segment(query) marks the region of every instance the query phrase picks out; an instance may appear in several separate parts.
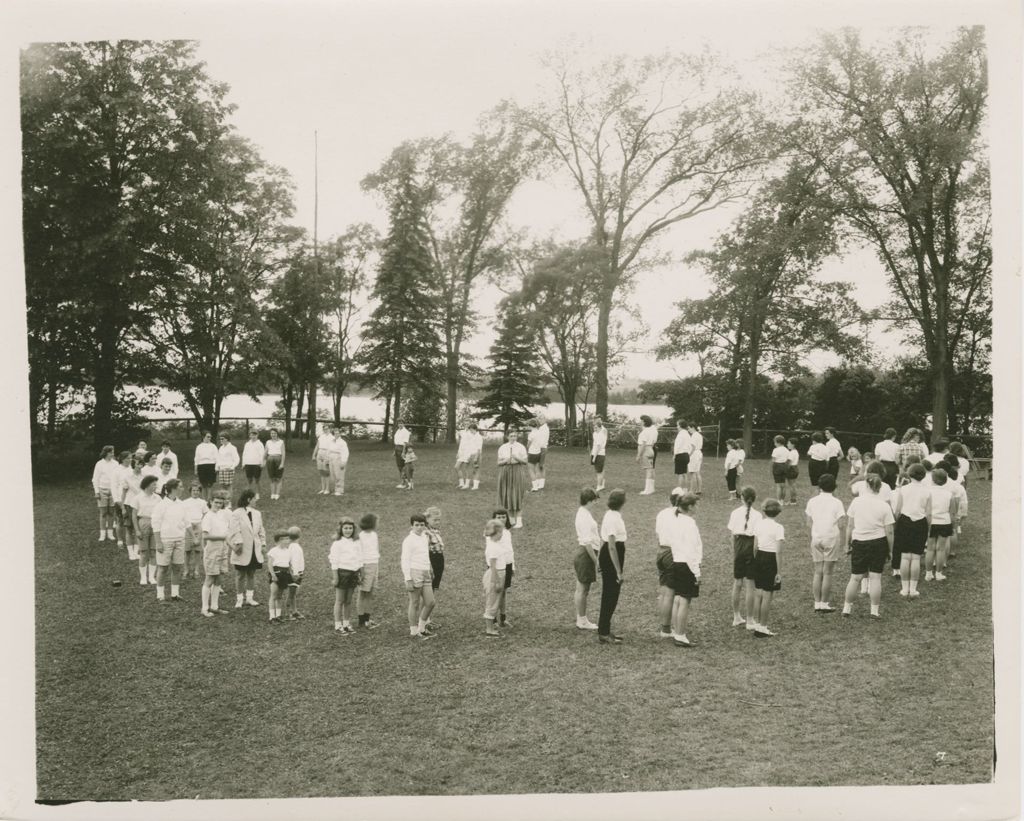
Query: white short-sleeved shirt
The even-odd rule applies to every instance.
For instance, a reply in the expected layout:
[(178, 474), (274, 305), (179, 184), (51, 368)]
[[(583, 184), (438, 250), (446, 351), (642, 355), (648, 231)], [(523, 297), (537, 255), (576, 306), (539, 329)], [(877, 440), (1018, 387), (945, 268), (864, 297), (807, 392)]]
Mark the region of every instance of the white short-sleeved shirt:
[(795, 447), (788, 449), (788, 460), (789, 464), (794, 466), (798, 465), (800, 456), (798, 451)]
[(298, 574), (304, 573), (305, 568), (304, 551), (300, 543), (296, 541), (289, 543), (288, 548), (290, 555), (290, 562), (293, 573)]
[(809, 459), (817, 461), (827, 461), (829, 457), (829, 453), (824, 443), (816, 442), (810, 445), (807, 454)]
[(703, 550), (701, 537), (695, 520), (689, 514), (681, 513), (676, 517), (675, 529), (677, 534), (671, 543), (673, 563), (686, 563), (694, 573), (699, 573)]
[(616, 541), (625, 543), (627, 540), (627, 533), (624, 521), (619, 511), (607, 510), (602, 519), (600, 533), (602, 541), (610, 544)]
[(688, 454), (691, 452), (692, 442), (690, 434), (684, 429), (680, 429), (677, 434), (674, 441), (673, 450), (673, 455)]
[(361, 552), (362, 560), (364, 564), (379, 563), (380, 557), (378, 534), (374, 531), (361, 531), (358, 538)]
[(779, 445), (774, 448), (771, 455), (771, 459), (773, 463), (784, 464), (788, 464), (790, 456), (789, 451), (784, 445)]
[(642, 428), (638, 435), (637, 441), (638, 445), (653, 446), (657, 443), (658, 437), (658, 428), (653, 425)]
[(209, 512), (209, 506), (205, 499), (201, 497), (191, 497), (181, 500), (187, 511), (190, 524), (195, 525), (201, 523), (206, 513)]
[(592, 434), (593, 440), (591, 451), (591, 456), (601, 456), (606, 455), (607, 438), (608, 433), (606, 428), (603, 427), (594, 429)]
[(912, 520), (917, 521), (925, 517), (930, 496), (929, 488), (925, 486), (919, 481), (911, 480), (909, 484), (900, 487), (897, 492), (900, 499), (901, 509), (901, 514)]
[(785, 537), (785, 528), (774, 519), (767, 517), (763, 517), (754, 530), (756, 542), (756, 549), (763, 552), (778, 553), (780, 545)]
[(727, 451), (724, 461), (724, 467), (726, 471), (737, 467), (741, 463), (740, 452), (736, 449), (731, 449)]
[(935, 467), (946, 458), (946, 453), (931, 452), (924, 458), (929, 462)]
[(481, 433), (466, 429), (459, 433), (459, 444), (457, 456), (457, 461), (466, 461), (480, 453), (483, 445), (483, 439)]
[(210, 511), (205, 514), (202, 521), (202, 531), (206, 534), (207, 538), (214, 539), (227, 539), (231, 525), (231, 512), (226, 509), (222, 508), (217, 511)]
[(809, 499), (805, 508), (805, 515), (811, 519), (811, 536), (812, 540), (827, 538), (837, 536), (839, 531), (838, 523), (845, 517), (846, 513), (843, 503), (831, 493), (820, 492)]
[(577, 511), (575, 519), (575, 528), (579, 545), (588, 545), (596, 549), (600, 549), (601, 539), (600, 531), (596, 520), (590, 510), (583, 506), (580, 506)]
[(952, 491), (958, 502), (958, 509), (957, 514), (958, 518), (962, 518), (967, 515), (968, 507), (968, 502), (966, 490), (960, 483), (951, 483), (947, 482), (947, 486), (950, 486)]
[(411, 436), (410, 431), (406, 428), (402, 428), (395, 431), (393, 441), (395, 447), (403, 447), (409, 443)]
[(288, 545), (276, 544), (267, 551), (267, 557), (272, 566), (276, 568), (289, 568), (291, 565), (291, 551)]
[(730, 516), (727, 527), (730, 533), (734, 535), (740, 535), (753, 536), (756, 528), (763, 518), (761, 512), (752, 507), (748, 508), (744, 505), (733, 510)]
[[(868, 495), (870, 491), (865, 480), (861, 479), (851, 484), (850, 491), (853, 496)], [(881, 485), (877, 495), (884, 501), (891, 504), (893, 503), (893, 492), (889, 485), (883, 482)]]
[(531, 429), (528, 434), (527, 439), (527, 452), (530, 454), (539, 454), (542, 448), (540, 443), (541, 439), (539, 429)]
[(856, 497), (851, 503), (847, 511), (848, 516), (853, 525), (852, 538), (858, 541), (867, 541), (886, 537), (886, 525), (894, 524), (894, 518), (891, 506), (878, 495), (870, 492)]
[(671, 506), (662, 510), (656, 515), (655, 528), (657, 542), (660, 547), (671, 547), (673, 542), (677, 535), (677, 518), (675, 506)]
[(327, 451), (331, 456), (340, 456), (343, 463), (347, 463), (349, 456), (349, 449), (347, 443), (341, 436), (333, 437)]
[(932, 524), (951, 524), (951, 505), (954, 494), (950, 486), (950, 484), (947, 480), (947, 484), (941, 486), (933, 484), (928, 488), (932, 502)]
[(265, 446), (265, 451), (267, 456), (281, 456), (284, 452), (284, 440), (279, 438), (277, 439), (268, 439)]
[(496, 541), (489, 537), (485, 537), (485, 562), (489, 568), (492, 560), (494, 561), (496, 570), (501, 571), (506, 568), (506, 553), (502, 538)]
[(894, 441), (888, 439), (881, 442), (877, 443), (874, 450), (876, 458), (881, 461), (892, 462), (898, 462), (900, 449), (899, 445)]
[(833, 437), (825, 442), (825, 446), (828, 458), (841, 458), (842, 454), (842, 449), (838, 439)]
[(700, 431), (696, 430), (690, 435), (691, 443), (691, 455), (697, 453), (702, 453), (704, 442), (704, 438)]
[(545, 422), (538, 427), (536, 431), (538, 437), (537, 441), (541, 450), (545, 450), (549, 447), (550, 435), (550, 429), (547, 423)]

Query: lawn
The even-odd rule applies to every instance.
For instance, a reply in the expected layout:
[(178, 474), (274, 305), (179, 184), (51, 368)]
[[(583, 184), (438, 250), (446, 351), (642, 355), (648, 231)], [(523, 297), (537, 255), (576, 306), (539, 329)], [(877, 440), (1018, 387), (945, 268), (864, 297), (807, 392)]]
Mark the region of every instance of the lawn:
[[(184, 582), (185, 604), (158, 605), (122, 551), (96, 540), (95, 509), (87, 479), (35, 486), (38, 796), (42, 800), (212, 798), (625, 791), (747, 786), (969, 783), (991, 780), (993, 743), (990, 486), (985, 480), (970, 480), (971, 517), (947, 583), (923, 583), (920, 600), (902, 600), (897, 580), (885, 577), (881, 621), (870, 620), (865, 596), (850, 619), (813, 612), (803, 506), (785, 508), (779, 520), (786, 529), (783, 588), (773, 604), (774, 639), (758, 641), (730, 624), (731, 548), (725, 526), (730, 509), (718, 459), (704, 462), (705, 494), (696, 514), (706, 548), (702, 583), (688, 635), (698, 646), (684, 651), (656, 637), (653, 522), (671, 484), (669, 459), (659, 463), (657, 495), (637, 497), (642, 481), (629, 451), (609, 455), (608, 482), (631, 492), (623, 514), (629, 531), (626, 578), (615, 624), (626, 643), (609, 647), (574, 629), (572, 553), (578, 488), (593, 477), (583, 452), (556, 450), (549, 454), (547, 491), (527, 497), (526, 528), (514, 532), (518, 574), (508, 602), (514, 626), (500, 642), (482, 638), (482, 526), (493, 508), (495, 483), (494, 450), (488, 447), (481, 491), (457, 491), (453, 449), (422, 446), (414, 491), (398, 491), (390, 447), (354, 443), (344, 499), (321, 497), (307, 448), (292, 444), (282, 500), (260, 502), (268, 528), (301, 525), (308, 569), (300, 604), (309, 619), (270, 627), (265, 606), (207, 620), (199, 617), (199, 581)], [(339, 515), (380, 514), (381, 580), (374, 612), (382, 627), (344, 639), (333, 632), (327, 548)], [(399, 554), (410, 514), (433, 504), (443, 508), (447, 566), (435, 613), (441, 635), (425, 643), (408, 639)], [(746, 478), (765, 498), (771, 488), (767, 462), (749, 462)], [(193, 443), (179, 442), (183, 477), (190, 477)], [(841, 564), (832, 603), (838, 604), (849, 570)], [(599, 591), (594, 590), (589, 612), (596, 622)], [(267, 588), (261, 575), (256, 597), (265, 604)], [(805, 468), (799, 486), (803, 502), (808, 496)]]

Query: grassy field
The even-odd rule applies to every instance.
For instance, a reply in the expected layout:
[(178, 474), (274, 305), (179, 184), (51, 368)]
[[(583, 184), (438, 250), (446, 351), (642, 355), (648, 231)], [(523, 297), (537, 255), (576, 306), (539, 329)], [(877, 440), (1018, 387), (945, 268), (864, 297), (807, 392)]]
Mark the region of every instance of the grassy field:
[[(35, 486), (38, 788), (40, 799), (136, 799), (626, 791), (762, 785), (849, 785), (989, 782), (993, 744), (990, 489), (987, 481), (970, 481), (971, 517), (947, 583), (923, 583), (918, 601), (901, 600), (897, 580), (885, 577), (881, 621), (869, 620), (866, 596), (849, 619), (813, 612), (803, 506), (785, 508), (780, 518), (787, 534), (782, 591), (773, 604), (774, 639), (758, 641), (730, 624), (731, 549), (725, 527), (729, 511), (719, 460), (705, 461), (705, 494), (696, 515), (705, 543), (703, 579), (688, 635), (698, 646), (684, 651), (656, 637), (653, 521), (670, 487), (669, 459), (659, 463), (657, 496), (640, 498), (641, 476), (627, 450), (609, 456), (608, 483), (631, 491), (623, 513), (630, 533), (623, 593), (614, 625), (626, 643), (609, 647), (574, 629), (572, 606), (575, 496), (593, 475), (582, 452), (551, 452), (547, 491), (527, 497), (526, 528), (514, 532), (518, 574), (508, 602), (514, 626), (500, 642), (482, 635), (482, 527), (494, 503), (494, 450), (487, 449), (483, 488), (477, 492), (456, 491), (452, 449), (422, 447), (415, 491), (399, 492), (389, 447), (356, 443), (343, 500), (316, 496), (317, 477), (303, 445), (292, 445), (282, 500), (260, 502), (268, 528), (300, 524), (308, 567), (301, 606), (309, 619), (272, 628), (264, 606), (208, 620), (199, 617), (199, 581), (184, 583), (185, 604), (158, 606), (152, 588), (141, 588), (124, 552), (96, 540), (95, 510), (87, 480)], [(345, 639), (334, 634), (326, 552), (339, 515), (380, 514), (381, 582), (373, 615), (383, 627)], [(398, 557), (410, 514), (434, 503), (443, 509), (447, 566), (435, 613), (441, 636), (424, 644), (408, 639)], [(748, 462), (747, 476), (764, 500), (771, 488), (767, 462)], [(194, 441), (176, 448), (187, 479)], [(841, 564), (832, 601), (837, 604), (849, 573)], [(599, 591), (594, 590), (589, 612), (596, 622)], [(261, 575), (256, 597), (265, 604), (267, 591)], [(799, 484), (802, 502), (808, 495), (805, 468)]]

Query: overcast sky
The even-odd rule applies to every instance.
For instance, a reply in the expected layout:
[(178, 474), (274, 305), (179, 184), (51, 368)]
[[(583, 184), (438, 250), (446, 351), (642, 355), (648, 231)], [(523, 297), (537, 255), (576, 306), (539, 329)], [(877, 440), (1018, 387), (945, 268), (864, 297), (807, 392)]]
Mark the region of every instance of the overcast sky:
[[(287, 169), (296, 183), (296, 222), (313, 229), (314, 130), (319, 134), (319, 235), (324, 239), (355, 222), (368, 221), (386, 231), (386, 215), (378, 199), (360, 190), (359, 181), (404, 140), (453, 133), (458, 139), (471, 133), (478, 116), (506, 97), (525, 103), (543, 97), (549, 80), (540, 59), (544, 51), (580, 42), (591, 55), (622, 53), (638, 55), (709, 47), (737, 66), (749, 84), (770, 93), (782, 79), (772, 49), (793, 47), (812, 40), (816, 31), (807, 25), (749, 26), (684, 15), (680, 5), (638, 4), (650, 13), (629, 13), (626, 6), (594, 5), (594, 12), (581, 17), (575, 5), (556, 10), (525, 4), (459, 4), (401, 5), (352, 8), (333, 25), (314, 27), (286, 38), (271, 29), (243, 39), (233, 32), (202, 37), (199, 50), (213, 77), (230, 84), (238, 130), (260, 146), (266, 159)], [(576, 239), (588, 233), (579, 195), (563, 175), (524, 184), (510, 205), (508, 223), (533, 235)], [(652, 348), (672, 317), (675, 300), (707, 293), (701, 273), (678, 262), (642, 275), (632, 296), (651, 332), (639, 348)], [(828, 262), (823, 276), (856, 280), (864, 307), (875, 307), (888, 297), (880, 267), (870, 253), (853, 253)], [(720, 210), (674, 226), (659, 241), (678, 260), (690, 250), (709, 246), (738, 210)], [(628, 372), (634, 378), (660, 378), (693, 372), (693, 363), (659, 363), (650, 355), (630, 356)], [(485, 321), (467, 349), (478, 356), (485, 355), (491, 338), (487, 309), (501, 295), (492, 288), (482, 288), (477, 299)]]

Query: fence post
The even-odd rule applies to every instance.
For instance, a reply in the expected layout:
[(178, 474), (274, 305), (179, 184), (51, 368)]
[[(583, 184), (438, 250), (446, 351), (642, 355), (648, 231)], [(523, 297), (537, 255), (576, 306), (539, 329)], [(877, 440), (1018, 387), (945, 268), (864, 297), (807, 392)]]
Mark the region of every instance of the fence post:
[(250, 421), (247, 417), (245, 420), (245, 432), (246, 438), (248, 438), (250, 430)]
[(191, 421), (190, 419), (186, 419), (186, 440), (190, 440), (190, 433)]

